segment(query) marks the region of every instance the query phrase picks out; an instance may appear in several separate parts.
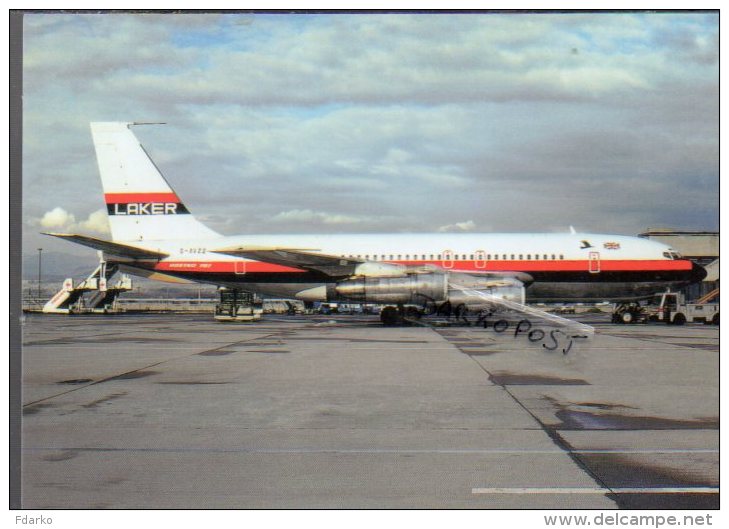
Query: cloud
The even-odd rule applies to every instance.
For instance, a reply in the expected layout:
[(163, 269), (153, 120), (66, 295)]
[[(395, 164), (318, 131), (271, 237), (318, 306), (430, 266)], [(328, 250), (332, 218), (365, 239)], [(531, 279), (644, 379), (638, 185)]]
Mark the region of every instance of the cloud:
[(82, 231), (83, 232), (93, 232), (99, 234), (110, 234), (107, 213), (102, 210), (98, 210), (90, 214), (87, 219), (77, 222), (74, 214), (67, 211), (61, 207), (57, 207), (45, 213), (37, 222), (42, 228), (50, 230), (60, 230), (66, 232)]
[[(592, 39), (569, 25), (568, 17), (554, 15), (492, 16), (356, 15), (320, 17), (310, 22), (298, 17), (251, 17), (244, 28), (222, 17), (113, 15), (59, 16), (53, 31), (38, 22), (49, 15), (28, 15), (27, 85), (30, 90), (41, 89), (59, 76), (109, 95), (160, 104), (324, 105), (334, 103), (397, 104), (407, 100), (427, 104), (494, 101), (584, 101), (600, 95), (641, 93), (671, 78), (681, 79), (665, 67), (677, 45), (693, 38), (690, 50), (709, 58), (695, 64), (711, 65), (709, 51), (716, 50), (712, 34), (695, 38), (701, 18), (695, 16), (696, 24), (680, 30), (665, 28), (637, 33), (635, 21), (653, 22), (652, 17), (596, 15), (582, 18), (585, 25), (600, 30), (600, 38)], [(199, 21), (198, 27), (188, 27), (182, 20)], [(654, 52), (644, 51), (655, 43)]]
[[(135, 133), (188, 207), (222, 233), (331, 232), (426, 232), (473, 222), (471, 230), (538, 231), (549, 226), (634, 234), (651, 225), (668, 224), (689, 229), (718, 229), (718, 15), (714, 13), (591, 13), (508, 15), (382, 15), (232, 15), (53, 14), (37, 12), (24, 17), (24, 86), (23, 205), (26, 216), (24, 243), (34, 247), (37, 226), (56, 206), (97, 208), (103, 203), (88, 121), (167, 121), (165, 127), (139, 127)], [(102, 214), (79, 221), (56, 212), (45, 221), (92, 231), (102, 227)]]
[(75, 216), (60, 207), (57, 207), (52, 210), (45, 213), (39, 222), (42, 227), (50, 229), (64, 229), (68, 226), (75, 225)]
[(110, 233), (107, 213), (102, 210), (98, 210), (91, 213), (87, 219), (79, 223), (79, 225), (82, 229), (92, 231), (98, 233)]
[(473, 231), (476, 227), (475, 221), (470, 220), (462, 222), (459, 222), (452, 224), (441, 226), (435, 230), (440, 233), (453, 232), (468, 232)]
[(271, 218), (271, 222), (284, 222), (289, 223), (294, 222), (318, 223), (330, 225), (343, 224), (356, 224), (364, 221), (362, 218), (350, 215), (334, 214), (309, 210), (292, 210), (278, 213)]

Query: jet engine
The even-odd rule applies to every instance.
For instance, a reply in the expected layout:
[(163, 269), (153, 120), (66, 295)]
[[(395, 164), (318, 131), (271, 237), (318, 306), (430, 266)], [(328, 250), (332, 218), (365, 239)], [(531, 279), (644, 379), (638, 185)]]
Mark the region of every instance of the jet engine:
[(464, 305), (470, 307), (488, 306), (490, 300), (497, 298), (520, 303), (524, 302), (524, 287), (532, 282), (532, 278), (526, 274), (521, 273), (499, 274), (495, 273), (475, 274), (441, 271), (417, 271), (389, 277), (356, 276), (331, 284), (306, 290), (298, 293), (296, 297), (306, 301), (331, 301), (384, 304), (429, 306), (450, 302), (451, 306)]
[(423, 305), (428, 302), (433, 302), (437, 303), (446, 301), (448, 294), (448, 279), (446, 274), (431, 273), (417, 274), (413, 273), (397, 277), (375, 277), (363, 276), (345, 280), (334, 285), (334, 292), (337, 298), (347, 301), (363, 303), (402, 304), (412, 304)]

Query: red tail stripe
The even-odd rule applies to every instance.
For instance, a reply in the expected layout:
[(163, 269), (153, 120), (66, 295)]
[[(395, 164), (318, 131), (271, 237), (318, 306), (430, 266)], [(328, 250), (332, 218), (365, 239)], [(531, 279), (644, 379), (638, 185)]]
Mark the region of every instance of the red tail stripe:
[(180, 200), (174, 192), (166, 192), (164, 193), (108, 193), (104, 195), (106, 204), (118, 204), (141, 203), (157, 202), (158, 203), (180, 203)]

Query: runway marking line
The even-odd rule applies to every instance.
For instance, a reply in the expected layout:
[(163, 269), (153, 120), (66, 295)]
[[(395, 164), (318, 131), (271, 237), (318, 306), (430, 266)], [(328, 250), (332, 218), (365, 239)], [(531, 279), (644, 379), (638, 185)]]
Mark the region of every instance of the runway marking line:
[(684, 494), (688, 493), (715, 494), (719, 493), (719, 487), (651, 487), (629, 488), (609, 488), (593, 487), (571, 488), (561, 488), (557, 487), (549, 488), (535, 488), (531, 487), (517, 488), (504, 488), (496, 487), (494, 488), (472, 488), (472, 494), (604, 494)]
[[(291, 448), (215, 447), (206, 448), (196, 447), (100, 447), (39, 446), (35, 447), (22, 447), (23, 451), (31, 452), (36, 451), (69, 451), (108, 452), (200, 452), (223, 453), (278, 454), (351, 454), (355, 455), (422, 454), (465, 455), (510, 455), (514, 454), (533, 455), (562, 455), (566, 453), (562, 450), (520, 449), (419, 449), (355, 448), (351, 449), (343, 448), (309, 448), (297, 447)], [(614, 450), (575, 450), (570, 453), (584, 454), (711, 454), (720, 452), (715, 449), (668, 449), (646, 450)]]

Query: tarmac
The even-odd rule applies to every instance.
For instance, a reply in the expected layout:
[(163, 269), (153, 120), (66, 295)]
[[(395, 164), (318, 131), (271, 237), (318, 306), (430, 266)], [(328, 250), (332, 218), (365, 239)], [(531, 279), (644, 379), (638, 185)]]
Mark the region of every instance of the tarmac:
[(519, 337), (472, 325), (382, 327), (376, 316), (268, 316), (254, 324), (221, 324), (208, 315), (157, 314), (101, 316), (25, 316), (23, 327), (22, 507), (28, 509), (474, 508), (479, 509), (607, 509), (622, 508), (715, 509), (719, 507), (719, 330), (715, 326), (619, 325), (609, 323), (610, 314), (579, 315), (575, 318), (595, 327), (596, 337), (565, 354), (548, 350)]

